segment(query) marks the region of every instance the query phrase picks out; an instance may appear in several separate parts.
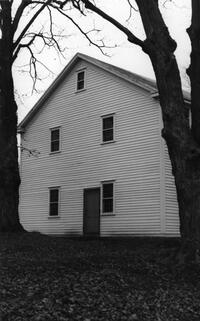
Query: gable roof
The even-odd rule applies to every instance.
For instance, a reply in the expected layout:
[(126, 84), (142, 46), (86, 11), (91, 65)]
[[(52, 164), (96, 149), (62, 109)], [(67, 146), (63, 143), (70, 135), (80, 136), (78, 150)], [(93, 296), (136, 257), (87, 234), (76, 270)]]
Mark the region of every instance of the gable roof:
[[(79, 60), (83, 60), (92, 64), (106, 71), (135, 85), (148, 91), (152, 97), (158, 97), (158, 92), (156, 84), (156, 81), (139, 75), (118, 67), (110, 64), (89, 56), (81, 53), (77, 53), (71, 60), (46, 91), (21, 122), (18, 126), (18, 132), (21, 132), (41, 107), (45, 101), (46, 101), (55, 90), (62, 81), (77, 63)], [(185, 92), (184, 96), (186, 96), (186, 100), (189, 101), (189, 95)]]

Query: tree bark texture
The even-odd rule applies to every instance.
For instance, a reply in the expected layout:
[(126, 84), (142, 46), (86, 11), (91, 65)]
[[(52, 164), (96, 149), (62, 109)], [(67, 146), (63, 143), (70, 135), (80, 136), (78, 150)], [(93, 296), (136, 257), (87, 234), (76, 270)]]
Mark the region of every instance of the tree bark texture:
[(191, 86), (191, 101), (192, 123), (192, 132), (194, 137), (196, 141), (200, 144), (200, 0), (192, 0), (192, 19), (190, 28), (187, 29), (187, 31), (191, 41), (191, 48), (190, 65), (187, 71), (190, 78)]
[[(170, 36), (167, 28), (163, 20), (159, 9), (157, 0), (137, 0), (147, 38), (145, 42), (145, 50), (151, 60), (155, 72), (159, 94), (164, 127), (163, 126), (162, 135), (166, 142), (172, 166), (172, 172), (175, 178), (175, 182), (179, 207), (180, 227), (180, 232), (182, 239), (182, 256), (195, 256), (196, 251), (200, 250), (200, 147), (196, 138), (199, 134), (200, 128), (199, 124), (200, 120), (199, 97), (198, 99), (195, 117), (197, 117), (195, 128), (198, 124), (197, 130), (191, 129), (189, 123), (189, 110), (185, 107), (181, 86), (181, 80), (176, 60), (174, 54), (176, 48), (176, 44)], [(200, 90), (198, 86), (193, 92), (195, 96), (194, 98), (196, 104), (197, 92), (200, 96)], [(197, 58), (199, 66), (200, 66), (200, 60)], [(196, 78), (192, 80), (196, 83)]]
[(158, 0), (136, 0), (137, 5), (140, 13), (146, 35), (146, 39), (143, 41), (139, 39), (117, 21), (103, 12), (88, 0), (83, 0), (85, 7), (95, 12), (105, 19), (109, 21), (127, 35), (128, 41), (141, 47), (144, 52), (150, 57), (156, 77), (161, 109), (162, 110), (163, 126), (162, 135), (166, 142), (172, 166), (172, 174), (174, 175), (179, 208), (180, 228), (180, 232), (182, 240), (182, 245), (179, 258), (184, 260), (200, 252), (200, 138), (200, 90), (199, 86), (200, 68), (200, 52), (199, 48), (200, 44), (199, 38), (200, 28), (199, 12), (200, 0), (193, 0), (193, 11), (195, 11), (195, 17), (193, 16), (190, 32), (192, 44), (192, 52), (191, 56), (192, 60), (191, 74), (192, 96), (192, 128), (190, 127), (189, 114), (189, 108), (185, 106), (182, 90), (180, 75), (174, 53), (176, 49), (176, 42), (171, 38), (168, 30), (160, 12)]
[(20, 182), (18, 162), (17, 137), (17, 106), (14, 97), (14, 92), (12, 74), (12, 53), (13, 37), (11, 19), (11, 1), (1, 1), (1, 22), (0, 20), (2, 35), (0, 42), (0, 232), (22, 231), (23, 229), (19, 221), (18, 209), (19, 197), (19, 186)]

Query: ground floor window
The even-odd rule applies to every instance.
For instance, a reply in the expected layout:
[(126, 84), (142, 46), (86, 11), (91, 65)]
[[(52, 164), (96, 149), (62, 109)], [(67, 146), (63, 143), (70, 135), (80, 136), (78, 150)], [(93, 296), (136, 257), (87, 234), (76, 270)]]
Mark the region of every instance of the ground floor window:
[(114, 212), (114, 182), (112, 181), (108, 181), (106, 182), (102, 182), (102, 191), (101, 195), (102, 195), (101, 199), (102, 207), (101, 205), (102, 210), (102, 214), (113, 214)]
[(50, 188), (49, 191), (49, 216), (52, 217), (59, 216), (59, 205), (60, 191), (58, 187), (54, 187), (56, 188)]

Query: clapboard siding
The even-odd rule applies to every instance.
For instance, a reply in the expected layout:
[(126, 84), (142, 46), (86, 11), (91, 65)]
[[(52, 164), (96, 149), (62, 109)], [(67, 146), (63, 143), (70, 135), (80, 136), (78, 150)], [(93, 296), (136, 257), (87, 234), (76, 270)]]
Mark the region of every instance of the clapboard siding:
[[(23, 145), (28, 148), (37, 150), (40, 154), (36, 157), (30, 157), (25, 150), (22, 155), (21, 174), (22, 181), (20, 193), (20, 218), (22, 223), (27, 230), (38, 230), (43, 233), (77, 235), (82, 234), (83, 218), (83, 188), (98, 187), (105, 180), (115, 180), (115, 215), (109, 216), (101, 216), (101, 224), (100, 228), (102, 236), (115, 235), (161, 235), (161, 215), (162, 215), (160, 191), (161, 182), (160, 171), (160, 130), (159, 125), (160, 119), (158, 103), (144, 90), (113, 75), (87, 62), (82, 60), (71, 71), (27, 125), (26, 130), (22, 137)], [(115, 113), (115, 143), (101, 144), (101, 116), (111, 113)], [(48, 187), (60, 186), (61, 200), (59, 218), (48, 218)], [(50, 138), (50, 128), (61, 126), (61, 152), (57, 154), (49, 154)], [(87, 90), (75, 94), (75, 71), (82, 68), (86, 68), (87, 76)], [(170, 210), (169, 200), (171, 196), (170, 192), (167, 199), (167, 224), (166, 233), (172, 233), (173, 214)]]

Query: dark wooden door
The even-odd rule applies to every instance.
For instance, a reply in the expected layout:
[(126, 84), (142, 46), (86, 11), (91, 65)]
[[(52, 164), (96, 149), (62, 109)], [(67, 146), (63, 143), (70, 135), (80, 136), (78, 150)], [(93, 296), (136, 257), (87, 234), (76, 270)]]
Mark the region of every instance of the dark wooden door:
[(89, 236), (98, 236), (100, 233), (100, 188), (92, 188), (90, 189), (85, 189), (84, 192), (84, 208), (83, 227), (83, 231), (84, 235)]

